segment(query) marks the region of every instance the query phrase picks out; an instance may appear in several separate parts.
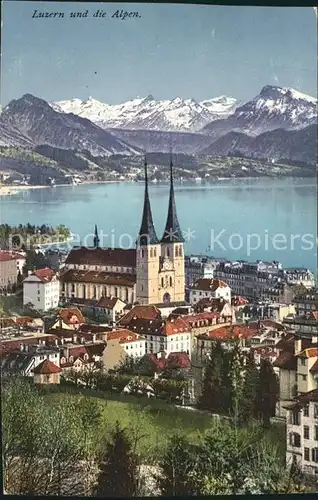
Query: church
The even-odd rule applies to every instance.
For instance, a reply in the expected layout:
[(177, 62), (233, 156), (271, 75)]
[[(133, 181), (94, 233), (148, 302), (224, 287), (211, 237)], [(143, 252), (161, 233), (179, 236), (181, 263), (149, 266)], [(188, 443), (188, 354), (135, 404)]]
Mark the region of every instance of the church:
[(184, 238), (179, 223), (176, 209), (173, 178), (173, 164), (170, 160), (170, 189), (167, 218), (163, 236), (158, 238), (153, 221), (148, 188), (147, 163), (145, 158), (145, 185), (143, 209), (141, 224), (134, 249), (109, 248), (100, 248), (97, 226), (95, 226), (94, 246), (90, 248), (86, 247), (74, 247), (68, 255), (60, 275), (62, 297), (70, 299), (98, 300), (102, 297), (117, 297), (128, 304), (183, 305), (185, 300)]

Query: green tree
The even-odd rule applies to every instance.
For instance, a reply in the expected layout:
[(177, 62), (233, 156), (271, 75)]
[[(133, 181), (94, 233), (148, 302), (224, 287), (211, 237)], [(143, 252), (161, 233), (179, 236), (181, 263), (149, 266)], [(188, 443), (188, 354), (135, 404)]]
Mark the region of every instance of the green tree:
[(240, 418), (242, 422), (247, 422), (253, 419), (258, 417), (257, 408), (257, 399), (259, 392), (259, 372), (256, 365), (253, 353), (251, 351), (247, 357), (245, 369), (244, 380), (242, 390), (241, 400), (240, 405)]
[(95, 496), (107, 498), (110, 497), (131, 497), (136, 495), (137, 491), (138, 480), (137, 473), (138, 456), (133, 451), (132, 443), (128, 437), (128, 433), (126, 429), (120, 427), (119, 423), (117, 420), (115, 428), (112, 432), (110, 441), (107, 443), (99, 464), (100, 471), (99, 473), (96, 487)]
[(272, 364), (266, 359), (261, 361), (259, 373), (259, 381), (257, 401), (258, 411), (260, 417), (263, 423), (264, 427), (270, 427), (270, 418), (275, 415), (276, 408), (276, 404), (279, 396), (279, 385), (277, 377), (275, 373)]
[(192, 474), (195, 467), (196, 455), (195, 448), (191, 446), (185, 437), (175, 433), (170, 439), (166, 450), (159, 462), (159, 466), (160, 472), (157, 478), (158, 485), (162, 496), (182, 496), (193, 495), (195, 492), (195, 485)]
[(204, 373), (202, 393), (198, 402), (198, 407), (204, 410), (208, 410), (214, 413), (219, 413), (223, 410), (224, 404), (224, 394), (223, 390), (224, 374), (224, 352), (221, 344), (218, 340), (214, 346), (206, 362)]

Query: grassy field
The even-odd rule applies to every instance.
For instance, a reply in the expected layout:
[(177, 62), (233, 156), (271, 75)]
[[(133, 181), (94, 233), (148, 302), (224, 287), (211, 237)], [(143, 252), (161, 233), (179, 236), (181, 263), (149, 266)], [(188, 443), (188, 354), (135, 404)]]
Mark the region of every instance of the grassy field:
[[(207, 413), (175, 407), (159, 400), (152, 400), (127, 395), (98, 393), (91, 391), (82, 391), (85, 395), (96, 398), (100, 407), (102, 415), (101, 427), (97, 433), (100, 437), (107, 435), (117, 420), (128, 429), (131, 437), (138, 436), (137, 450), (141, 455), (150, 459), (160, 455), (161, 450), (165, 447), (168, 438), (177, 431), (184, 435), (193, 442), (198, 442), (205, 430), (212, 429), (215, 424), (213, 417)], [(285, 425), (274, 424), (269, 430), (265, 431), (264, 438), (277, 446), (281, 457), (285, 461)], [(63, 398), (64, 394), (58, 393), (49, 395), (52, 404), (56, 398)], [(71, 397), (80, 397), (74, 393)]]

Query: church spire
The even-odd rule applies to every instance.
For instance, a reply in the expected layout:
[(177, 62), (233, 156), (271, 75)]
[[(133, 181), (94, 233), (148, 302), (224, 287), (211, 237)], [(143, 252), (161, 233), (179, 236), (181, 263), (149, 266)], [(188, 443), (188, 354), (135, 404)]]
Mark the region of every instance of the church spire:
[(170, 191), (168, 211), (167, 219), (165, 228), (161, 243), (183, 243), (184, 240), (177, 216), (174, 193), (173, 176), (173, 169), (172, 154), (170, 160)]
[(148, 185), (147, 164), (146, 155), (145, 157), (144, 163), (145, 175), (145, 184), (144, 203), (142, 219), (141, 225), (138, 237), (137, 244), (144, 246), (152, 244), (158, 244), (158, 239), (155, 230), (153, 222), (151, 209), (148, 190)]
[(94, 248), (99, 248), (100, 239), (99, 238), (98, 233), (97, 226), (95, 223), (94, 243)]

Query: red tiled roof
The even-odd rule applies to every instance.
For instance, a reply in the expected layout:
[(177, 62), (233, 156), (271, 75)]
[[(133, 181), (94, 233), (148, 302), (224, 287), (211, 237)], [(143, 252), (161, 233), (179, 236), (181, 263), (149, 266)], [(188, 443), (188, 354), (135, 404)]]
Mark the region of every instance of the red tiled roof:
[(107, 265), (125, 267), (136, 267), (136, 249), (106, 248), (95, 248), (79, 247), (77, 248), (73, 248), (67, 257), (65, 263), (68, 264), (73, 264), (82, 265), (80, 264), (107, 266)]
[(312, 315), (314, 318), (314, 319), (318, 320), (318, 311), (314, 311), (313, 310)]
[(318, 359), (317, 359), (312, 367), (311, 366), (310, 372), (314, 373), (318, 373)]
[(51, 374), (58, 373), (62, 372), (61, 368), (56, 365), (52, 362), (49, 360), (47, 359), (43, 361), (34, 369), (34, 374)]
[(16, 317), (15, 320), (14, 320), (17, 325), (23, 325), (34, 322), (33, 321), (33, 318), (24, 316), (22, 317)]
[(16, 260), (19, 258), (13, 252), (5, 251), (0, 251), (0, 262), (10, 261), (12, 260)]
[(312, 348), (308, 348), (304, 350), (300, 353), (297, 355), (300, 357), (304, 357), (309, 358), (314, 357), (318, 357), (318, 347), (314, 347)]
[(81, 311), (77, 308), (68, 307), (66, 308), (60, 309), (58, 313), (59, 317), (63, 320), (64, 323), (69, 324), (80, 324), (85, 322), (84, 316), (83, 315)]
[(0, 348), (1, 352), (9, 352), (16, 351), (20, 350), (21, 344), (32, 344), (36, 345), (40, 343), (40, 341), (45, 341), (46, 343), (51, 342), (57, 339), (56, 335), (50, 335), (44, 334), (40, 336), (25, 337), (18, 339), (14, 339), (2, 340), (0, 343)]
[(225, 300), (225, 299), (221, 297), (222, 298), (203, 298), (198, 301), (193, 307), (195, 311), (195, 312), (199, 313), (204, 311), (204, 309), (210, 309), (211, 312), (217, 312), (221, 313), (223, 310), (226, 304), (229, 304), (229, 302)]
[(107, 332), (107, 341), (112, 340), (118, 340), (120, 344), (121, 343), (126, 343), (145, 340), (142, 336), (141, 336), (127, 329), (118, 329), (120, 330), (116, 330), (109, 332)]
[(163, 328), (162, 333), (166, 335), (172, 335), (180, 333), (189, 332), (189, 325), (185, 318), (184, 317), (180, 317), (175, 319), (165, 320), (165, 323)]
[(236, 307), (236, 306), (245, 305), (249, 303), (248, 299), (245, 298), (240, 296), (234, 296), (236, 297), (232, 297), (231, 301), (232, 305)]
[(297, 367), (297, 359), (295, 355), (291, 352), (285, 351), (287, 352), (282, 352), (277, 358), (273, 364), (274, 367), (277, 367), (281, 369), (292, 370), (296, 371)]
[(117, 303), (120, 299), (116, 297), (101, 297), (97, 303), (96, 302), (95, 307), (111, 309), (113, 309)]
[(219, 288), (221, 287), (225, 287), (229, 286), (225, 282), (218, 279), (203, 278), (199, 278), (194, 284), (191, 288), (193, 288), (204, 291), (210, 291), (214, 292), (215, 291)]
[(42, 268), (44, 269), (39, 269), (33, 272), (32, 274), (25, 278), (24, 282), (32, 282), (31, 278), (32, 276), (36, 276), (42, 283), (46, 283), (51, 282), (53, 278), (57, 276), (56, 274), (52, 269), (48, 268)]
[(256, 334), (258, 330), (257, 326), (247, 325), (229, 325), (227, 326), (221, 326), (211, 331), (207, 334), (202, 334), (197, 336), (198, 339), (212, 339), (210, 340), (218, 339), (229, 340), (235, 338), (243, 338), (248, 339), (252, 337)]
[(91, 283), (120, 286), (133, 287), (136, 282), (136, 275), (132, 274), (122, 274), (110, 273), (102, 271), (95, 271), (77, 270), (71, 269), (61, 273), (60, 278), (61, 282), (70, 282)]
[(136, 305), (124, 316), (120, 319), (119, 324), (124, 326), (129, 325), (130, 321), (135, 319), (156, 320), (161, 319), (161, 312), (156, 306), (152, 305), (148, 305), (144, 306), (140, 305)]

